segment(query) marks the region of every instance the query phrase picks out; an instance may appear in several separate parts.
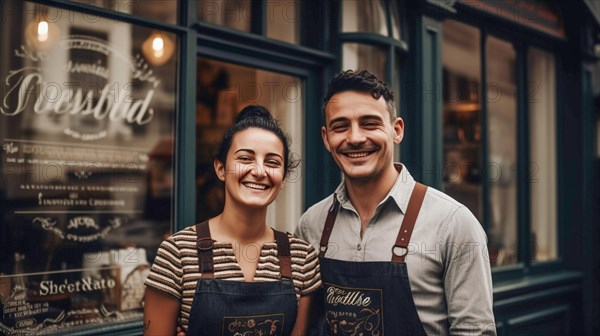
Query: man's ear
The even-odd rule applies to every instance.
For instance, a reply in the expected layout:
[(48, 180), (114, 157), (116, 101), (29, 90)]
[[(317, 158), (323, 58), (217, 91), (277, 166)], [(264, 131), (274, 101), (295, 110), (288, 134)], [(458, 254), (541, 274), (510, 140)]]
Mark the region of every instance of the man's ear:
[(213, 162), (214, 169), (217, 176), (221, 181), (225, 181), (225, 169), (224, 164), (220, 161), (216, 159)]
[(404, 123), (403, 119), (398, 117), (394, 120), (392, 125), (394, 132), (394, 136), (393, 140), (395, 144), (400, 144), (403, 139), (404, 133)]
[(322, 139), (325, 146), (328, 151), (331, 152), (330, 144), (329, 144), (327, 136), (327, 131), (325, 127), (326, 126), (322, 126), (321, 131)]

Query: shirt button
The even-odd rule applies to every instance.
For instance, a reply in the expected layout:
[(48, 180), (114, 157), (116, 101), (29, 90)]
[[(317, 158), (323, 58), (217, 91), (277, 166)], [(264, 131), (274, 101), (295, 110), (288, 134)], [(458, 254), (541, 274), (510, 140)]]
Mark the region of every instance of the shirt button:
[(361, 249), (361, 244), (359, 244), (361, 243), (357, 244), (357, 250), (360, 251)]

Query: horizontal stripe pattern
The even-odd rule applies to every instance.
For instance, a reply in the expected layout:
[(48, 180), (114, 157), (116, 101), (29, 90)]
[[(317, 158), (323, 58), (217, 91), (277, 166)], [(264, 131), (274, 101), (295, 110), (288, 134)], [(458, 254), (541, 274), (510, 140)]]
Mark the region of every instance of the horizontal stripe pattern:
[[(174, 297), (181, 302), (179, 324), (187, 329), (192, 304), (198, 280), (202, 277), (198, 267), (198, 256), (196, 246), (196, 233), (195, 226), (191, 226), (174, 234), (162, 242), (149, 274), (144, 284)], [(320, 272), (317, 256), (313, 247), (302, 240), (289, 235), (290, 239), (290, 250), (292, 265), (292, 277), (297, 297), (304, 296), (318, 289), (321, 285)], [(243, 273), (236, 260), (232, 243), (216, 242), (213, 249), (213, 256), (215, 272), (215, 278), (231, 281), (244, 281)], [(280, 277), (280, 269), (277, 254), (277, 247), (276, 242), (265, 243), (262, 247), (255, 275), (255, 281), (278, 281)]]

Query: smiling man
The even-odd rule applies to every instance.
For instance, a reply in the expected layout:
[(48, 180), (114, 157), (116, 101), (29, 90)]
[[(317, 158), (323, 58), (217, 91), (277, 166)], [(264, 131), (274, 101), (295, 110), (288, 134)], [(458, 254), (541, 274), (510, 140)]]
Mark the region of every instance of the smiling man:
[(492, 282), (485, 233), (475, 217), (467, 208), (442, 192), (415, 182), (404, 165), (393, 161), (394, 146), (403, 141), (404, 121), (397, 117), (393, 94), (389, 86), (367, 71), (346, 71), (337, 75), (330, 83), (324, 101), (324, 125), (321, 132), (324, 144), (343, 173), (343, 180), (333, 194), (308, 209), (302, 217), (295, 234), (308, 242), (319, 245), (323, 291), (313, 310), (318, 321), (313, 334), (418, 335), (496, 335), (492, 305)]

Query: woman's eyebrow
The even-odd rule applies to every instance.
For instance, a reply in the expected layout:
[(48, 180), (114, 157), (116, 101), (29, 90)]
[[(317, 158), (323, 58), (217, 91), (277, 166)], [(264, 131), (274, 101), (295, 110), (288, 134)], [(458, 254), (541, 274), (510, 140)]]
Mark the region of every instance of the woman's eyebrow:
[(268, 153), (267, 156), (276, 156), (280, 158), (282, 161), (283, 159), (283, 158), (280, 154), (276, 153)]
[(233, 153), (236, 154), (239, 152), (247, 152), (251, 154), (255, 154), (255, 152), (253, 150), (249, 149), (242, 148), (237, 150)]

